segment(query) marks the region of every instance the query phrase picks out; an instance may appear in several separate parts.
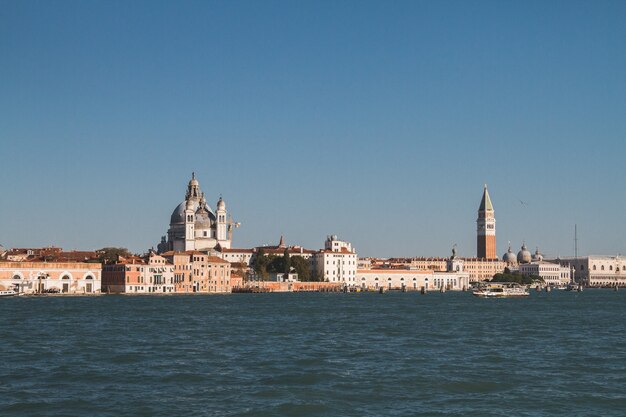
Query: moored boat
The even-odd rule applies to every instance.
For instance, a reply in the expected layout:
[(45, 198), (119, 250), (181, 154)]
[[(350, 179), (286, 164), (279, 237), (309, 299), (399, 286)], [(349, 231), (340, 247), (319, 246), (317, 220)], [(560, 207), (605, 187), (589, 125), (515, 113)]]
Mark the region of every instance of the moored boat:
[(0, 297), (8, 297), (15, 296), (19, 295), (19, 293), (13, 290), (4, 290), (0, 291)]
[(520, 297), (525, 297), (529, 296), (528, 290), (524, 287), (518, 284), (514, 283), (491, 283), (485, 286), (480, 287), (473, 291), (473, 295), (478, 297), (491, 298)]

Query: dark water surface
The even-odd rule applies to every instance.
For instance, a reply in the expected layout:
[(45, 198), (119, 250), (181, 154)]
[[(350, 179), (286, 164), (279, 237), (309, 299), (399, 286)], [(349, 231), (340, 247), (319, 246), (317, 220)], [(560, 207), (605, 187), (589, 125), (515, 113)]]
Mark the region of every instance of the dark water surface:
[(131, 297), (127, 296), (13, 298), (0, 300), (0, 415), (59, 416), (107, 416), (130, 415), (159, 416), (416, 416), (421, 415), (626, 416), (626, 291), (588, 290), (582, 293), (555, 292), (530, 295), (529, 299), (488, 300), (473, 298), (470, 293), (420, 294), (239, 294), (216, 296)]

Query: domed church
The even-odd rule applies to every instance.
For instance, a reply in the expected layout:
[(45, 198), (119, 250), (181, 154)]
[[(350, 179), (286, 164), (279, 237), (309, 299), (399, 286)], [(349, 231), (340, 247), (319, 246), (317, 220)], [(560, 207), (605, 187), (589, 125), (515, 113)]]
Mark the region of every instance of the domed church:
[(219, 244), (220, 248), (230, 248), (232, 240), (232, 229), (238, 227), (240, 223), (234, 223), (228, 214), (224, 200), (220, 197), (216, 204), (215, 213), (208, 204), (193, 172), (192, 177), (188, 184), (185, 200), (176, 207), (171, 215), (167, 238), (163, 237), (158, 247), (160, 253), (168, 251), (210, 250), (216, 248)]

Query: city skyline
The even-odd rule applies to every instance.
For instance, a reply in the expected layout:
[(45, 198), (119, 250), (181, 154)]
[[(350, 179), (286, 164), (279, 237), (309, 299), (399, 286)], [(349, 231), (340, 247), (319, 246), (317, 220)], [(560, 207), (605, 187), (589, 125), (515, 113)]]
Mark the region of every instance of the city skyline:
[(0, 20), (0, 53), (6, 58), (0, 68), (0, 139), (2, 148), (3, 214), (0, 219), (0, 243), (6, 247), (58, 245), (67, 249), (94, 249), (106, 246), (124, 246), (138, 253), (155, 246), (166, 232), (171, 209), (182, 200), (192, 170), (212, 200), (222, 194), (235, 221), (243, 223), (234, 235), (234, 248), (273, 244), (284, 234), (287, 243), (319, 248), (327, 234), (336, 234), (354, 244), (360, 256), (447, 256), (456, 242), (461, 257), (476, 255), (476, 216), (484, 183), (488, 183), (497, 221), (497, 254), (500, 258), (510, 243), (516, 252), (524, 240), (531, 251), (537, 246), (547, 257), (574, 254), (574, 224), (578, 225), (579, 255), (626, 253), (625, 194), (620, 185), (626, 174), (626, 118), (626, 52), (621, 44), (626, 32), (621, 22), (626, 6), (622, 1), (594, 4), (557, 2), (516, 4), (447, 2), (347, 3), (161, 3), (5, 2)]

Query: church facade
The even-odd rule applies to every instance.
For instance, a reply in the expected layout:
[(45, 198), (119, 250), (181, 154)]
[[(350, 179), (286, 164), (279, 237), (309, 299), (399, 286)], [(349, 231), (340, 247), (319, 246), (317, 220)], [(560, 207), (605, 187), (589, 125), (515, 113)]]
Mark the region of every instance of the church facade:
[(187, 251), (207, 251), (217, 248), (230, 248), (232, 240), (232, 230), (240, 225), (233, 222), (227, 211), (225, 202), (221, 196), (217, 202), (215, 211), (209, 206), (196, 178), (193, 172), (192, 177), (188, 184), (185, 199), (174, 210), (171, 215), (169, 228), (166, 236), (162, 237), (161, 242), (158, 246), (159, 253), (170, 251), (182, 252)]

